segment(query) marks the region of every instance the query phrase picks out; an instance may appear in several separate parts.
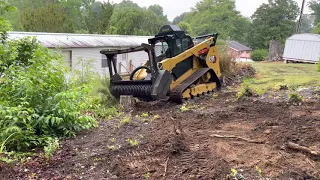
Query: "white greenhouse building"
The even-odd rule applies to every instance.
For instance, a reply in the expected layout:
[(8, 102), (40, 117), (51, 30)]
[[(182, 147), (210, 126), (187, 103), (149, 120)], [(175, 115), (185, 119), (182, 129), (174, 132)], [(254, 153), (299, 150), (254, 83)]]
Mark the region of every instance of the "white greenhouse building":
[(286, 62), (291, 62), (289, 61), (297, 62), (318, 63), (320, 59), (320, 35), (314, 34), (296, 34), (287, 39), (285, 46), (283, 58)]
[[(139, 46), (143, 43), (148, 43), (148, 39), (153, 37), (145, 36), (136, 36), (114, 35), (79, 34), (53, 33), (45, 33), (23, 32), (8, 32), (9, 39), (18, 39), (28, 37), (34, 37), (44, 46), (48, 48), (58, 52), (64, 56), (66, 65), (73, 69), (81, 70), (84, 63), (90, 62), (95, 69), (95, 71), (102, 75), (108, 75), (108, 69), (106, 61), (106, 57), (99, 52), (102, 50), (111, 49), (125, 49), (131, 47), (135, 47)], [(147, 60), (148, 60), (148, 56), (146, 52), (132, 52), (134, 53), (122, 54), (117, 56), (118, 68), (120, 68), (122, 74), (129, 74), (132, 70), (141, 65)]]

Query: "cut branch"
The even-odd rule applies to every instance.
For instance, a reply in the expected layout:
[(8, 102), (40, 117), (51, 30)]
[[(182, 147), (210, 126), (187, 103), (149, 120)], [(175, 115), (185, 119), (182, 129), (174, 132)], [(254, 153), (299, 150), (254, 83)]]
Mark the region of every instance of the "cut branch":
[(165, 177), (167, 172), (167, 168), (169, 159), (169, 157), (168, 157), (164, 165), (165, 170), (164, 171), (163, 177)]
[(263, 141), (253, 140), (242, 137), (230, 135), (226, 135), (222, 136), (224, 135), (212, 134), (214, 135), (210, 135), (210, 137), (220, 138), (229, 139), (235, 139), (240, 141), (244, 141), (250, 143), (260, 144), (264, 144), (265, 142)]
[(307, 153), (311, 155), (320, 157), (320, 152), (318, 151), (316, 151), (304, 146), (301, 146), (301, 145), (290, 142), (288, 143), (287, 144), (287, 148), (303, 152)]

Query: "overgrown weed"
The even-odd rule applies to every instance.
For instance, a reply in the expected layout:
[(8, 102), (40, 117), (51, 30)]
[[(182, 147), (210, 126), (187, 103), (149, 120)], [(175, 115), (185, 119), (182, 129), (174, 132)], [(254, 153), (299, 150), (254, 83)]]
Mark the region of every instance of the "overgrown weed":
[(128, 142), (130, 146), (138, 146), (139, 145), (139, 141), (136, 139), (127, 139), (127, 143)]
[(46, 144), (47, 144), (44, 148), (44, 155), (45, 159), (50, 160), (55, 151), (59, 148), (60, 144), (59, 145), (59, 140), (56, 138), (52, 138), (48, 139)]
[(288, 100), (290, 104), (297, 105), (301, 105), (303, 103), (303, 99), (302, 96), (301, 96), (296, 92), (291, 92), (288, 96), (289, 100)]
[(119, 128), (123, 126), (123, 125), (127, 125), (128, 124), (131, 122), (131, 117), (127, 116), (123, 118), (121, 118), (123, 119), (119, 122), (118, 127)]
[(249, 87), (249, 85), (251, 81), (248, 79), (244, 80), (244, 81), (240, 90), (237, 94), (237, 98), (239, 99), (245, 97), (250, 97), (255, 95), (256, 94), (254, 90), (253, 89)]

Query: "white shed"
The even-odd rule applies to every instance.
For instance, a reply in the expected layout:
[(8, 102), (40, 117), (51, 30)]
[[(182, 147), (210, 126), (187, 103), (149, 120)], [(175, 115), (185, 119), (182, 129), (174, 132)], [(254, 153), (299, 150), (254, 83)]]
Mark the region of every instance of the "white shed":
[[(94, 65), (95, 71), (102, 75), (109, 74), (105, 55), (100, 54), (100, 50), (111, 49), (125, 49), (131, 47), (135, 47), (139, 46), (143, 43), (148, 43), (148, 39), (153, 37), (145, 36), (137, 36), (115, 35), (80, 34), (54, 33), (45, 33), (23, 32), (8, 32), (9, 39), (17, 39), (27, 37), (34, 37), (44, 46), (62, 54), (65, 56), (65, 61), (66, 65), (73, 69), (81, 70), (83, 66), (81, 65), (89, 61)], [(126, 54), (118, 55), (118, 67), (121, 66), (121, 72), (126, 74), (130, 72), (132, 68), (140, 66), (149, 58), (146, 52), (135, 52)], [(130, 68), (130, 64), (132, 61), (131, 68)]]
[(287, 39), (285, 46), (283, 58), (286, 61), (293, 61), (302, 62), (317, 63), (320, 59), (320, 35), (314, 34), (296, 34)]

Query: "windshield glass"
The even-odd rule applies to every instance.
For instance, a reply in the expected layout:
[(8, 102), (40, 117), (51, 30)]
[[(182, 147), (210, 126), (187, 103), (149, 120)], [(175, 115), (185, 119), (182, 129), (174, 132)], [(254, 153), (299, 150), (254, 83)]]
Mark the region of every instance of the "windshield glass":
[(155, 55), (156, 57), (160, 57), (164, 56), (165, 58), (166, 54), (167, 49), (168, 51), (168, 46), (167, 42), (162, 42), (160, 41), (156, 43), (155, 46)]

